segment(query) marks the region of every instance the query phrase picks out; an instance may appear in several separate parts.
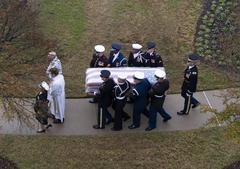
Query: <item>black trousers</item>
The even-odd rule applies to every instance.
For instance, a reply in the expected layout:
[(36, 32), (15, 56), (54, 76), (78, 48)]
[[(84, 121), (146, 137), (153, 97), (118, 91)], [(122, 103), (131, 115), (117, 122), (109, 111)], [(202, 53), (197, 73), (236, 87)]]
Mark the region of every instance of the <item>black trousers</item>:
[(113, 128), (118, 130), (122, 129), (122, 118), (127, 117), (128, 117), (128, 114), (123, 110), (126, 104), (126, 99), (122, 99), (124, 100), (115, 100), (114, 105), (115, 115), (114, 119), (114, 123)]

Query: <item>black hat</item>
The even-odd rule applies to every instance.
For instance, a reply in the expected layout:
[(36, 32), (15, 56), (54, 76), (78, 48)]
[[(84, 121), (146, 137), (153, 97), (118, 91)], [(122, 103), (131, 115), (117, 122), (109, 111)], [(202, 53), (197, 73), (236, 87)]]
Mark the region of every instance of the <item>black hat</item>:
[(193, 53), (194, 54), (190, 54), (188, 57), (189, 60), (194, 61), (198, 60), (199, 58), (199, 56), (197, 54)]
[(106, 70), (101, 70), (101, 72), (100, 76), (105, 78), (109, 78), (110, 74), (111, 74), (110, 71)]
[(150, 49), (155, 48), (156, 44), (155, 42), (151, 41), (150, 41), (146, 43), (148, 49)]
[(118, 43), (112, 43), (112, 49), (119, 50), (121, 49), (121, 45)]

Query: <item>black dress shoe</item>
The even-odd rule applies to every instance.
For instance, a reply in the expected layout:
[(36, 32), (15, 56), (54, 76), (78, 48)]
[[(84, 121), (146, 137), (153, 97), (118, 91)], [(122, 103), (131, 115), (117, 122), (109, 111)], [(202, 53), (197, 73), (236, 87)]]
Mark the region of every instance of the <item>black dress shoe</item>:
[(156, 128), (147, 127), (145, 130), (146, 131), (150, 131)]
[(61, 122), (61, 120), (59, 119), (55, 119), (54, 118), (53, 123), (58, 124), (62, 123)]
[(192, 107), (193, 109), (199, 106), (200, 105), (199, 101), (198, 103), (193, 105)]
[(101, 127), (97, 125), (93, 125), (93, 128), (96, 129), (104, 129), (106, 127)]
[(179, 115), (187, 115), (189, 114), (182, 111), (181, 111), (176, 113)]
[(163, 122), (166, 122), (172, 118), (173, 117), (171, 117), (163, 119)]
[(130, 129), (140, 128), (138, 127), (140, 126), (131, 125), (127, 127)]
[(117, 129), (113, 127), (113, 128), (110, 129), (113, 131), (119, 131), (123, 129)]

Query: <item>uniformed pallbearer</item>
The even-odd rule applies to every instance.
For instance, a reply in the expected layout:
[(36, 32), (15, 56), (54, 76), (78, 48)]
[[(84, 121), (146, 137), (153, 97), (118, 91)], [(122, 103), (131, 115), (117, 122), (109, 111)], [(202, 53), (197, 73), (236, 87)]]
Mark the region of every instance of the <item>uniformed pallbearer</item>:
[(90, 63), (90, 67), (92, 68), (96, 67), (94, 68), (99, 67), (107, 67), (108, 63), (108, 59), (107, 58), (104, 54), (105, 48), (103, 45), (97, 45), (94, 47), (94, 51), (95, 51), (93, 55), (92, 59)]
[(166, 122), (171, 119), (171, 116), (164, 110), (163, 106), (165, 99), (167, 91), (169, 88), (169, 81), (164, 77), (166, 77), (166, 73), (162, 70), (158, 70), (155, 72), (155, 76), (157, 81), (152, 87), (149, 92), (149, 95), (151, 99), (151, 101), (149, 113), (150, 113), (148, 127), (144, 130), (149, 131), (153, 129), (157, 127), (156, 126), (157, 112), (161, 113), (160, 114), (163, 118), (163, 122)]
[(144, 57), (147, 61), (146, 62), (146, 67), (163, 67), (163, 63), (162, 59), (160, 55), (156, 53), (156, 48), (155, 50), (156, 44), (156, 43), (152, 41), (150, 41), (146, 43), (147, 45), (147, 50), (144, 55)]
[(197, 107), (200, 103), (193, 97), (193, 93), (196, 92), (198, 77), (198, 70), (196, 64), (197, 59), (198, 61), (198, 55), (196, 54), (190, 54), (188, 58), (187, 67), (184, 71), (184, 80), (182, 86), (181, 96), (185, 99), (184, 104), (184, 109), (179, 112), (176, 113), (179, 115), (188, 115), (190, 110), (192, 104), (192, 108), (193, 108)]
[(134, 101), (133, 104), (133, 123), (127, 128), (132, 129), (134, 129), (140, 127), (141, 115), (141, 113), (145, 113), (147, 104), (148, 104), (148, 91), (150, 90), (151, 86), (150, 82), (144, 77), (144, 73), (142, 72), (135, 72), (134, 77), (133, 75), (135, 85), (134, 86), (132, 92), (132, 97)]
[(130, 118), (128, 114), (124, 111), (124, 107), (125, 107), (127, 99), (127, 95), (129, 94), (131, 87), (130, 81), (126, 80), (127, 76), (125, 74), (121, 74), (119, 75), (118, 76), (118, 81), (114, 88), (114, 104), (113, 102), (115, 113), (114, 120), (114, 124), (112, 130), (119, 131), (117, 130), (122, 130), (122, 118), (124, 119), (128, 119)]
[(108, 61), (109, 63), (108, 62), (108, 67), (123, 67), (127, 66), (127, 61), (124, 55), (120, 52), (121, 48), (121, 45), (117, 43), (112, 43), (112, 49), (111, 49)]
[(102, 70), (100, 76), (103, 81), (103, 82), (99, 88), (99, 91), (94, 93), (95, 96), (96, 94), (98, 101), (98, 120), (97, 118), (98, 124), (94, 125), (93, 128), (98, 129), (103, 129), (105, 128), (105, 124), (108, 124), (113, 121), (112, 117), (108, 110), (108, 108), (112, 103), (112, 94), (115, 83), (113, 79), (111, 78), (110, 77), (110, 71), (106, 70)]
[(132, 44), (132, 50), (129, 55), (128, 60), (128, 66), (131, 67), (144, 67), (146, 63), (146, 59), (144, 57), (144, 53), (140, 50), (142, 49), (142, 45), (138, 44)]

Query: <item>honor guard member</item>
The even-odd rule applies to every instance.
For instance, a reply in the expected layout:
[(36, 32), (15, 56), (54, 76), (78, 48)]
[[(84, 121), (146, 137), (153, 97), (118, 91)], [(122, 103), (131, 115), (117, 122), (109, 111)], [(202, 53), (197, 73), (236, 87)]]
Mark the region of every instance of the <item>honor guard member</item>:
[(140, 50), (142, 49), (142, 45), (138, 44), (132, 44), (132, 52), (130, 52), (128, 59), (128, 66), (131, 67), (144, 67), (146, 62), (146, 59), (144, 57), (144, 53)]
[[(94, 68), (103, 67), (107, 67), (108, 63), (108, 59), (107, 58), (104, 54), (105, 48), (103, 45), (96, 45), (94, 48), (95, 51), (93, 55), (92, 59), (90, 63), (90, 67), (92, 68), (96, 67)], [(93, 97), (93, 99), (89, 100), (89, 103), (97, 103), (97, 101), (96, 97)]]
[(191, 104), (193, 109), (194, 108), (197, 107), (200, 103), (193, 97), (193, 93), (196, 92), (198, 76), (198, 70), (196, 64), (197, 59), (198, 61), (198, 55), (196, 54), (190, 54), (188, 58), (187, 67), (184, 71), (184, 79), (181, 90), (181, 96), (185, 99), (184, 104), (184, 109), (181, 111), (176, 113), (179, 115), (188, 115), (190, 110)]
[(128, 95), (131, 88), (131, 86), (130, 82), (126, 80), (127, 76), (125, 74), (122, 74), (118, 75), (118, 81), (114, 88), (114, 108), (115, 112), (114, 123), (112, 130), (117, 131), (122, 130), (122, 118), (125, 120), (129, 119), (131, 117), (124, 111), (124, 107), (126, 104), (127, 98), (126, 96)]
[(123, 67), (127, 66), (127, 61), (124, 55), (120, 52), (121, 48), (121, 45), (117, 43), (112, 43), (112, 48), (110, 52), (108, 63), (109, 63), (108, 66), (109, 67)]
[(156, 43), (152, 41), (150, 41), (146, 43), (147, 45), (147, 51), (145, 53), (145, 57), (147, 61), (146, 62), (146, 67), (163, 67), (163, 63), (162, 59), (160, 55), (156, 53), (156, 48), (155, 50), (156, 44)]
[(103, 129), (105, 128), (105, 124), (108, 124), (113, 121), (112, 117), (108, 110), (108, 108), (112, 103), (113, 98), (112, 97), (113, 89), (115, 85), (115, 83), (113, 79), (111, 78), (109, 78), (111, 73), (107, 70), (102, 70), (100, 76), (103, 81), (103, 82), (99, 88), (99, 92), (95, 92), (96, 97), (97, 95), (98, 103), (98, 119), (97, 117), (98, 124), (94, 125), (93, 128), (98, 129)]
[(169, 82), (166, 78), (166, 73), (162, 70), (158, 70), (155, 72), (155, 76), (157, 81), (152, 87), (149, 92), (149, 93), (151, 100), (150, 109), (149, 111), (150, 113), (148, 127), (144, 130), (149, 131), (155, 128), (156, 128), (157, 111), (163, 118), (163, 122), (166, 122), (171, 119), (171, 116), (164, 110), (163, 106), (165, 99), (167, 91), (169, 88)]
[(107, 67), (108, 63), (108, 59), (107, 58), (104, 54), (105, 48), (103, 45), (97, 45), (94, 47), (95, 53), (93, 55), (92, 59), (90, 63), (90, 67), (92, 68), (103, 67)]
[(53, 52), (49, 52), (48, 55), (48, 59), (50, 62), (50, 63), (47, 69), (46, 73), (49, 79), (53, 78), (52, 77), (50, 71), (52, 68), (57, 68), (59, 72), (59, 74), (62, 74), (62, 67), (61, 62), (57, 56), (56, 52), (52, 51)]
[(133, 123), (127, 128), (132, 129), (134, 129), (140, 127), (141, 116), (142, 115), (140, 114), (145, 112), (148, 101), (148, 91), (150, 90), (151, 86), (150, 82), (145, 78), (144, 77), (144, 73), (142, 72), (135, 72), (134, 77), (133, 75), (134, 80), (135, 86), (134, 86), (131, 94), (134, 101), (133, 104)]

